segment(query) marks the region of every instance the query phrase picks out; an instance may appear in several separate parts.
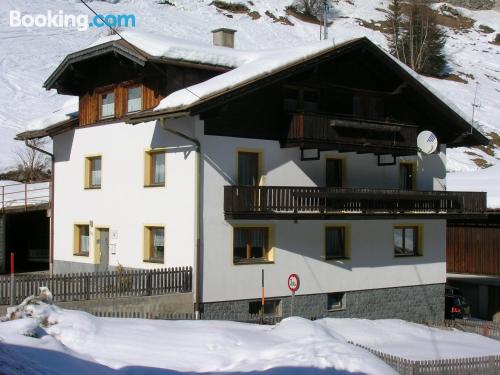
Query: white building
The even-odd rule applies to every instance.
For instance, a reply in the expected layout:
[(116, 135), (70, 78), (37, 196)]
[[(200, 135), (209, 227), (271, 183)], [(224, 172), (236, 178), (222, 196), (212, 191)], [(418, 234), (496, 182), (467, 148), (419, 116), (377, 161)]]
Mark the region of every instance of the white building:
[[(55, 272), (98, 271), (117, 268), (195, 267), (194, 300), (197, 311), (244, 313), (259, 311), (263, 273), (265, 283), (266, 311), (288, 316), (291, 302), (286, 278), (293, 273), (300, 276), (300, 286), (295, 299), (294, 313), (308, 317), (326, 316), (395, 317), (419, 320), (443, 318), (446, 274), (446, 218), (483, 214), (486, 194), (446, 192), (446, 147), (488, 143), (485, 137), (420, 81), (417, 75), (405, 68), (364, 37), (334, 46), (327, 42), (289, 50), (248, 53), (225, 47), (206, 47), (145, 35), (126, 34), (126, 40), (109, 40), (68, 56), (45, 83), (45, 88), (79, 97), (79, 107), (67, 108), (17, 136), (21, 139), (51, 136), (54, 144), (53, 268)], [(428, 155), (417, 151), (416, 135), (425, 129), (433, 132), (439, 141), (438, 151)], [(230, 40), (232, 34), (222, 28), (223, 40)]]

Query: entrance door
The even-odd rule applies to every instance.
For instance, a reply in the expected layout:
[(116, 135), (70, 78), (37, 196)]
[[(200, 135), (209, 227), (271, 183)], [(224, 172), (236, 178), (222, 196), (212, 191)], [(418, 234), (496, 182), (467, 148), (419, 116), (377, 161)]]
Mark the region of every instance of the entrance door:
[(108, 270), (109, 260), (109, 229), (101, 228), (96, 229), (96, 244), (97, 258), (99, 259), (99, 263), (97, 266), (97, 272), (104, 272)]

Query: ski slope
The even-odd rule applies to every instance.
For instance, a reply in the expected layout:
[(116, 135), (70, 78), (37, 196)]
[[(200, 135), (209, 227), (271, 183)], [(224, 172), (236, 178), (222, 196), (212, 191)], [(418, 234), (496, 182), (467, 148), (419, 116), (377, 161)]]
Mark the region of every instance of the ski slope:
[[(86, 31), (65, 28), (9, 27), (9, 11), (17, 10), (31, 14), (62, 11), (72, 14), (92, 14), (77, 0), (28, 1), (24, 0), (1, 0), (0, 10), (0, 172), (15, 165), (14, 151), (23, 145), (13, 140), (15, 134), (24, 130), (32, 120), (47, 115), (63, 106), (68, 101), (68, 97), (57, 95), (54, 90), (47, 91), (41, 87), (44, 81), (68, 53), (87, 47), (109, 33), (104, 29), (90, 28)], [(229, 27), (237, 30), (236, 50), (255, 50), (284, 48), (312, 43), (319, 40), (319, 26), (299, 20), (291, 15), (287, 18), (294, 26), (281, 23), (272, 18), (286, 17), (285, 7), (291, 4), (292, 0), (265, 0), (241, 1), (252, 11), (259, 13), (260, 18), (254, 20), (247, 13), (232, 13), (218, 9), (213, 5), (211, 0), (169, 0), (173, 5), (159, 4), (157, 0), (115, 0), (111, 1), (88, 1), (98, 13), (132, 14), (136, 16), (136, 31), (152, 32), (209, 46), (212, 42), (210, 30), (220, 27)], [(500, 133), (500, 46), (491, 43), (500, 31), (500, 14), (497, 10), (477, 11), (457, 8), (463, 16), (476, 20), (473, 27), (463, 30), (448, 28), (446, 50), (449, 60), (449, 71), (467, 83), (425, 78), (426, 82), (468, 116), (472, 116), (472, 106), (477, 88), (476, 111), (473, 121), (487, 134)], [(389, 0), (336, 0), (332, 14), (333, 25), (329, 29), (329, 36), (335, 40), (344, 40), (365, 36), (387, 50), (386, 37), (377, 29), (377, 23), (384, 19)], [(450, 172), (457, 172), (448, 185), (448, 189), (455, 189), (453, 183), (461, 176), (472, 177), (480, 168), (473, 159), (484, 160), (483, 165), (496, 165), (500, 156), (500, 149), (482, 150), (461, 148), (448, 151)], [(500, 198), (493, 183), (486, 186), (482, 184), (468, 184), (471, 190), (487, 190)], [(481, 25), (494, 29), (494, 33), (485, 33)], [(492, 173), (496, 176), (492, 181), (500, 182), (500, 174)], [(371, 28), (363, 26), (363, 22), (372, 24)], [(437, 8), (444, 4), (438, 3), (433, 6)], [(499, 200), (495, 198), (490, 205)]]

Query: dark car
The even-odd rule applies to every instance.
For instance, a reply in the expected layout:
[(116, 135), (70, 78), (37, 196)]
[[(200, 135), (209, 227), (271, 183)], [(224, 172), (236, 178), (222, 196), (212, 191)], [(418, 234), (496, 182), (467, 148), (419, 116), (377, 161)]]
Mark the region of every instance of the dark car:
[(462, 319), (470, 317), (470, 307), (463, 296), (456, 294), (456, 291), (454, 291), (454, 294), (445, 294), (445, 319)]

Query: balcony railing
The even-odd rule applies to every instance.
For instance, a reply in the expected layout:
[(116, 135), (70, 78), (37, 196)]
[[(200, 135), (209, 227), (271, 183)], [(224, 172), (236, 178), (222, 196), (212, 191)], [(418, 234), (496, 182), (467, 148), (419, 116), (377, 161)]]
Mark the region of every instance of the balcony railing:
[(382, 121), (358, 119), (339, 115), (293, 114), (288, 132), (281, 144), (285, 147), (295, 147), (327, 149), (334, 149), (344, 151), (354, 151), (384, 154), (405, 155), (415, 154), (417, 150), (416, 142), (418, 127), (413, 125), (386, 122)]
[(224, 210), (226, 218), (231, 219), (259, 218), (294, 219), (314, 219), (344, 216), (360, 217), (365, 218), (371, 216), (439, 216), (467, 214), (480, 214), (486, 211), (486, 193), (480, 192), (419, 191), (372, 189), (357, 189), (324, 187), (246, 186), (225, 186), (224, 195)]

